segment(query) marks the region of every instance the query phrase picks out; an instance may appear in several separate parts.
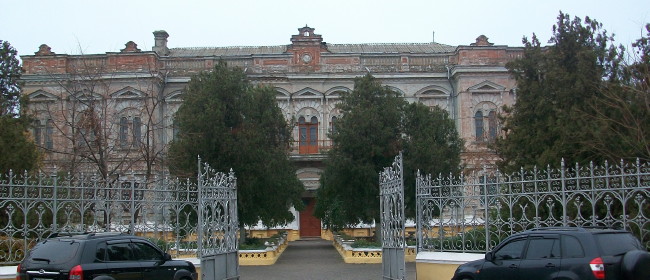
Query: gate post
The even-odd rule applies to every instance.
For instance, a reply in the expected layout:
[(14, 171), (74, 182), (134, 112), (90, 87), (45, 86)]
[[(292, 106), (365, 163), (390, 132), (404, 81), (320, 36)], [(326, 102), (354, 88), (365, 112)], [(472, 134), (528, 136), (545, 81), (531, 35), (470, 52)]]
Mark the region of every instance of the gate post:
[(385, 167), (383, 171), (379, 173), (380, 197), (381, 229), (382, 249), (382, 271), (383, 279), (392, 279), (401, 280), (406, 279), (405, 266), (405, 250), (406, 246), (405, 237), (404, 193), (403, 171), (402, 158), (402, 151), (396, 157), (391, 167)]

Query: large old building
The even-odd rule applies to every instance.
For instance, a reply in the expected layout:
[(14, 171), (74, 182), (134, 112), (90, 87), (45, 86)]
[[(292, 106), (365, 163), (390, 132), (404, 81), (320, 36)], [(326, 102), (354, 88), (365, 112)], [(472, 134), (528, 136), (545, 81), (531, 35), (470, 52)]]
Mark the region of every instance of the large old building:
[(149, 176), (164, 173), (166, 146), (175, 136), (174, 113), (182, 102), (184, 88), (194, 74), (211, 69), (220, 60), (243, 69), (252, 82), (272, 85), (277, 91), (277, 101), (287, 120), (294, 125), (293, 136), (295, 140), (291, 157), (298, 168), (297, 175), (304, 184), (306, 208), (297, 225), (303, 236), (320, 235), (320, 223), (310, 215), (325, 153), (331, 145), (327, 134), (340, 114), (335, 107), (341, 95), (352, 90), (354, 78), (370, 73), (410, 102), (419, 102), (431, 106), (439, 106), (450, 113), (465, 144), (463, 159), (468, 170), (492, 164), (496, 158), (487, 146), (499, 133), (498, 114), (503, 106), (515, 101), (515, 82), (506, 69), (504, 64), (522, 54), (522, 48), (494, 45), (483, 34), (469, 45), (451, 46), (435, 42), (425, 43), (327, 44), (312, 28), (305, 26), (290, 38), (289, 44), (277, 46), (190, 48), (168, 48), (168, 34), (164, 31), (153, 31), (155, 43), (152, 50), (140, 50), (134, 42), (128, 42), (120, 52), (97, 54), (69, 55), (55, 53), (45, 44), (33, 55), (23, 56), (23, 91), (30, 99), (29, 109), (37, 118), (34, 124), (34, 139), (44, 151), (44, 171), (91, 172), (107, 177), (127, 171)]

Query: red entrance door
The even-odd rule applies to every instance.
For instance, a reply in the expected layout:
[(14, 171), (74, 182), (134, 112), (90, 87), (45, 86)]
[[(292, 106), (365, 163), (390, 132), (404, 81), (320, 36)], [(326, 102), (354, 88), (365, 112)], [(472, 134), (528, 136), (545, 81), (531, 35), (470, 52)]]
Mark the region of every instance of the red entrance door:
[(316, 200), (313, 198), (304, 198), (303, 201), (305, 203), (305, 207), (300, 213), (300, 233), (301, 237), (321, 237), (321, 221), (313, 215)]

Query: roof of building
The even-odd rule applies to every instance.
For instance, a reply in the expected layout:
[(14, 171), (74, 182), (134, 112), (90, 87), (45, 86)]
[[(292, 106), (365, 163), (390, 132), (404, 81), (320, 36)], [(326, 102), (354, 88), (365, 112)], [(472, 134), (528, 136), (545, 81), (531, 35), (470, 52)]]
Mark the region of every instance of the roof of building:
[[(436, 43), (374, 43), (372, 44), (326, 44), (327, 49), (330, 53), (337, 54), (397, 54), (401, 53), (420, 54), (432, 54), (453, 52), (456, 47), (448, 45)], [(199, 57), (222, 56), (240, 56), (263, 55), (277, 55), (286, 53), (290, 45), (282, 45), (278, 46), (236, 46), (232, 47), (178, 48), (171, 48), (169, 56), (174, 57)]]

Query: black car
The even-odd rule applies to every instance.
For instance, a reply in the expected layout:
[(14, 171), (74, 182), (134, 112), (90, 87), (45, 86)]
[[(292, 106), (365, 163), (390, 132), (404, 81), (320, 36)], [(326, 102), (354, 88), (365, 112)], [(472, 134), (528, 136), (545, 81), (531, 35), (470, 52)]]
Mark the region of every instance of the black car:
[(540, 280), (544, 279), (607, 279), (646, 280), (650, 279), (650, 254), (645, 250), (640, 242), (628, 231), (609, 229), (593, 229), (569, 227), (561, 228), (539, 228), (512, 235), (503, 241), (490, 252), (486, 253), (485, 259), (470, 262), (459, 266), (451, 280), (508, 279)]
[(172, 260), (170, 255), (163, 252), (148, 240), (144, 238), (121, 233), (87, 233), (78, 235), (51, 237), (40, 242), (29, 251), (21, 264), (17, 268), (17, 279), (24, 280), (116, 280), (120, 279), (197, 280), (197, 273), (194, 265), (188, 261)]

